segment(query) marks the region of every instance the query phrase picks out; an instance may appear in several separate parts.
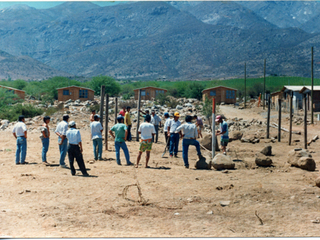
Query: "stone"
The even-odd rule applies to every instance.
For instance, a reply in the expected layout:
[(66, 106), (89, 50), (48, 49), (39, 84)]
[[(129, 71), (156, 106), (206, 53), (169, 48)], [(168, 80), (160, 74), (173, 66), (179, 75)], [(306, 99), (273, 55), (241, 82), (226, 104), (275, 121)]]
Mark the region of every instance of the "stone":
[(272, 164), (272, 160), (268, 157), (265, 155), (261, 153), (257, 153), (256, 155), (255, 162), (258, 166), (267, 167), (271, 165)]
[(211, 169), (211, 161), (209, 161), (207, 162), (205, 157), (202, 156), (201, 159), (200, 159), (196, 162), (195, 167), (197, 169)]
[[(319, 177), (315, 180), (316, 186), (320, 188), (320, 177)], [(319, 195), (318, 197), (320, 198)]]
[(230, 133), (229, 135), (229, 139), (230, 143), (232, 141), (238, 140), (242, 140), (241, 139), (243, 135), (243, 133), (239, 131), (234, 131)]
[(204, 135), (203, 133), (203, 137), (204, 138), (200, 139), (200, 144), (207, 149), (211, 151), (212, 149), (212, 138), (210, 134)]
[(298, 160), (302, 157), (308, 157), (312, 158), (312, 156), (309, 152), (308, 150), (302, 149), (292, 149), (294, 150), (290, 150), (288, 154), (288, 160), (287, 162), (293, 166), (297, 166), (298, 164)]
[(220, 201), (220, 205), (223, 207), (228, 206), (229, 205), (231, 201)]
[(263, 154), (266, 156), (271, 156), (272, 154), (272, 146), (268, 145), (269, 146), (264, 147), (261, 152)]
[(310, 171), (314, 171), (316, 168), (316, 164), (313, 158), (307, 157), (301, 157), (298, 161), (298, 167), (302, 169)]
[(207, 212), (208, 215), (212, 215), (213, 213), (213, 211), (211, 211)]
[(232, 160), (230, 156), (221, 154), (217, 154), (212, 161), (212, 165), (215, 169), (219, 170), (228, 169), (233, 169), (235, 168), (235, 164)]
[(176, 109), (181, 110), (183, 109), (183, 106), (179, 105), (178, 106), (177, 104)]

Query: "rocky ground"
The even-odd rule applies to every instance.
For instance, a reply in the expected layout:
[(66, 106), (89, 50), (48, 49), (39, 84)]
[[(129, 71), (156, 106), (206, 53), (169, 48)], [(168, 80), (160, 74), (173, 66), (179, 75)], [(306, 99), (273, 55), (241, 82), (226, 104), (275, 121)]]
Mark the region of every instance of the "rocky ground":
[[(79, 173), (72, 177), (69, 169), (58, 168), (59, 153), (56, 135), (52, 132), (48, 160), (53, 165), (47, 166), (41, 165), (41, 145), (39, 127), (42, 123), (41, 116), (27, 120), (28, 133), (28, 142), (27, 165), (16, 166), (14, 161), (15, 151), (15, 140), (11, 133), (14, 124), (1, 120), (0, 177), (0, 236), (23, 237), (306, 237), (319, 236), (320, 218), (320, 190), (314, 182), (319, 175), (319, 140), (310, 143), (309, 151), (315, 164), (315, 171), (309, 171), (301, 168), (292, 166), (292, 156), (288, 158), (289, 152), (304, 146), (302, 135), (294, 134), (292, 147), (288, 145), (288, 133), (282, 132), (280, 143), (277, 139), (277, 129), (270, 128), (270, 139), (266, 139), (266, 111), (253, 105), (247, 109), (240, 109), (233, 106), (220, 106), (219, 112), (226, 116), (230, 129), (230, 135), (237, 139), (229, 143), (227, 154), (234, 165), (234, 169), (222, 169), (198, 170), (193, 167), (197, 161), (195, 148), (191, 147), (189, 154), (190, 169), (183, 168), (182, 151), (177, 159), (169, 158), (168, 153), (161, 157), (165, 144), (161, 133), (159, 144), (154, 144), (150, 162), (150, 169), (142, 168), (145, 160), (143, 155), (141, 166), (137, 169), (131, 166), (118, 166), (115, 161), (114, 143), (109, 138), (109, 151), (103, 151), (103, 161), (94, 161), (92, 144), (90, 137), (88, 107), (99, 102), (80, 102), (59, 103), (62, 110), (53, 114), (53, 120), (50, 125), (53, 132), (63, 113), (68, 111), (72, 120), (76, 121), (81, 132), (83, 141), (86, 166), (91, 177), (85, 178)], [(178, 110), (183, 114), (200, 114), (201, 107), (196, 100), (181, 99), (179, 109), (171, 109), (161, 106), (154, 106), (152, 102), (145, 102), (143, 108), (156, 109), (160, 115), (167, 110), (171, 113)], [(271, 146), (272, 152), (271, 156), (264, 156), (272, 161), (271, 165), (264, 167), (257, 165), (257, 157), (266, 146)], [(316, 120), (314, 125), (308, 125), (308, 140), (320, 134), (320, 125)], [(127, 142), (130, 152), (131, 160), (135, 163), (138, 152), (138, 142)], [(295, 114), (294, 131), (303, 132), (302, 115)], [(282, 124), (283, 128), (289, 128), (288, 120), (284, 113)], [(271, 122), (277, 123), (277, 112), (271, 111)], [(209, 160), (211, 155), (210, 151), (202, 149), (203, 155)], [(209, 122), (205, 122), (206, 126), (206, 136), (210, 131)], [(110, 127), (114, 122), (114, 118), (110, 111)], [(122, 163), (125, 163), (123, 154), (121, 154)], [(132, 109), (134, 117), (136, 109)]]

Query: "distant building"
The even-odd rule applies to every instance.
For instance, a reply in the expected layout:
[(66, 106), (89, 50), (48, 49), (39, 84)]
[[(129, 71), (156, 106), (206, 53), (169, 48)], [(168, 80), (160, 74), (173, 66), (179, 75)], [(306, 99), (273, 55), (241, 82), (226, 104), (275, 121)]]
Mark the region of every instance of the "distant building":
[(24, 91), (17, 89), (5, 86), (0, 86), (0, 88), (3, 88), (7, 90), (7, 92), (11, 92), (17, 95), (19, 98), (24, 99), (25, 97), (25, 91)]
[(59, 88), (57, 89), (58, 93), (58, 101), (65, 101), (70, 100), (68, 99), (75, 100), (80, 99), (81, 101), (88, 100), (93, 100), (94, 98), (94, 90), (87, 88), (76, 86), (68, 86), (70, 87)]
[(139, 98), (139, 90), (141, 90), (141, 100), (151, 100), (152, 98), (154, 99), (156, 98), (158, 94), (166, 94), (167, 90), (165, 89), (154, 87), (143, 87), (145, 88), (135, 89), (134, 90), (135, 96), (135, 100), (138, 100)]
[(227, 104), (235, 104), (236, 102), (236, 97), (237, 89), (221, 86), (216, 86), (218, 87), (210, 88), (206, 89), (202, 91), (203, 99), (204, 102), (206, 97), (210, 99), (215, 98), (217, 104), (223, 102)]

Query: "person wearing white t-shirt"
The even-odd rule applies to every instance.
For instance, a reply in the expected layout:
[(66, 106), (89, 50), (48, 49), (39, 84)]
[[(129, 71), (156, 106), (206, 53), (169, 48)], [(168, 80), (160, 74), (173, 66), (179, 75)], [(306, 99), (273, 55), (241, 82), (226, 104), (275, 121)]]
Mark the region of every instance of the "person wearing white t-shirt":
[(150, 153), (152, 149), (152, 138), (156, 133), (155, 129), (153, 124), (150, 123), (151, 119), (151, 117), (150, 115), (146, 115), (145, 120), (145, 122), (141, 124), (138, 130), (138, 133), (141, 134), (141, 139), (140, 143), (139, 152), (137, 159), (136, 167), (137, 169), (143, 152), (146, 152), (146, 163), (145, 167), (149, 169), (148, 162), (150, 158)]
[(15, 161), (16, 165), (21, 164), (28, 164), (28, 162), (25, 162), (26, 155), (27, 151), (27, 128), (25, 124), (25, 119), (23, 115), (20, 115), (18, 119), (18, 123), (16, 123), (12, 131), (12, 132), (14, 136), (17, 140), (16, 159)]
[(100, 122), (100, 116), (98, 115), (94, 115), (94, 121), (90, 123), (91, 133), (91, 138), (93, 142), (94, 159), (97, 160), (102, 160), (102, 134), (103, 128)]

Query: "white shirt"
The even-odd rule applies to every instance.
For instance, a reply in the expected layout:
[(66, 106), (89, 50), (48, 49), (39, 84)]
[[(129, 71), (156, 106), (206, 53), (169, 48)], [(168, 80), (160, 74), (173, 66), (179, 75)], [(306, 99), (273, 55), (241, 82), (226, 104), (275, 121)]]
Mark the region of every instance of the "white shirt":
[(177, 128), (177, 132), (182, 131), (183, 136), (184, 134), (184, 139), (186, 139), (197, 138), (198, 134), (196, 125), (189, 122), (186, 123), (182, 125)]
[(155, 114), (153, 117), (151, 114), (151, 123), (154, 125), (159, 125), (161, 121), (161, 118), (157, 115)]
[(66, 133), (66, 138), (68, 139), (69, 143), (69, 144), (78, 145), (81, 141), (81, 137), (80, 132), (79, 130), (74, 128), (70, 128)]
[(170, 120), (171, 122), (171, 119), (169, 118), (167, 118), (164, 125), (164, 132), (167, 132), (168, 128), (168, 124)]
[(141, 139), (144, 140), (148, 139), (152, 139), (152, 133), (154, 133), (155, 135), (156, 132), (153, 124), (145, 122), (141, 124), (138, 130), (138, 132), (141, 132)]
[(68, 122), (66, 121), (61, 121), (57, 126), (55, 132), (55, 133), (57, 132), (61, 134), (62, 135), (66, 135), (66, 133), (68, 129)]
[(21, 122), (16, 123), (12, 131), (12, 133), (15, 133), (17, 137), (25, 136), (24, 133), (25, 132), (27, 131), (27, 127), (26, 127), (25, 123), (20, 121)]
[(173, 120), (175, 119), (171, 119), (169, 123), (168, 121), (168, 127), (170, 127), (170, 133), (177, 133), (176, 129), (177, 131), (177, 129), (181, 124), (181, 122), (179, 120), (175, 121)]
[(91, 129), (92, 141), (93, 139), (102, 138), (102, 135), (101, 130), (103, 130), (103, 128), (100, 122), (98, 121), (93, 121), (95, 122), (91, 122), (90, 127)]

